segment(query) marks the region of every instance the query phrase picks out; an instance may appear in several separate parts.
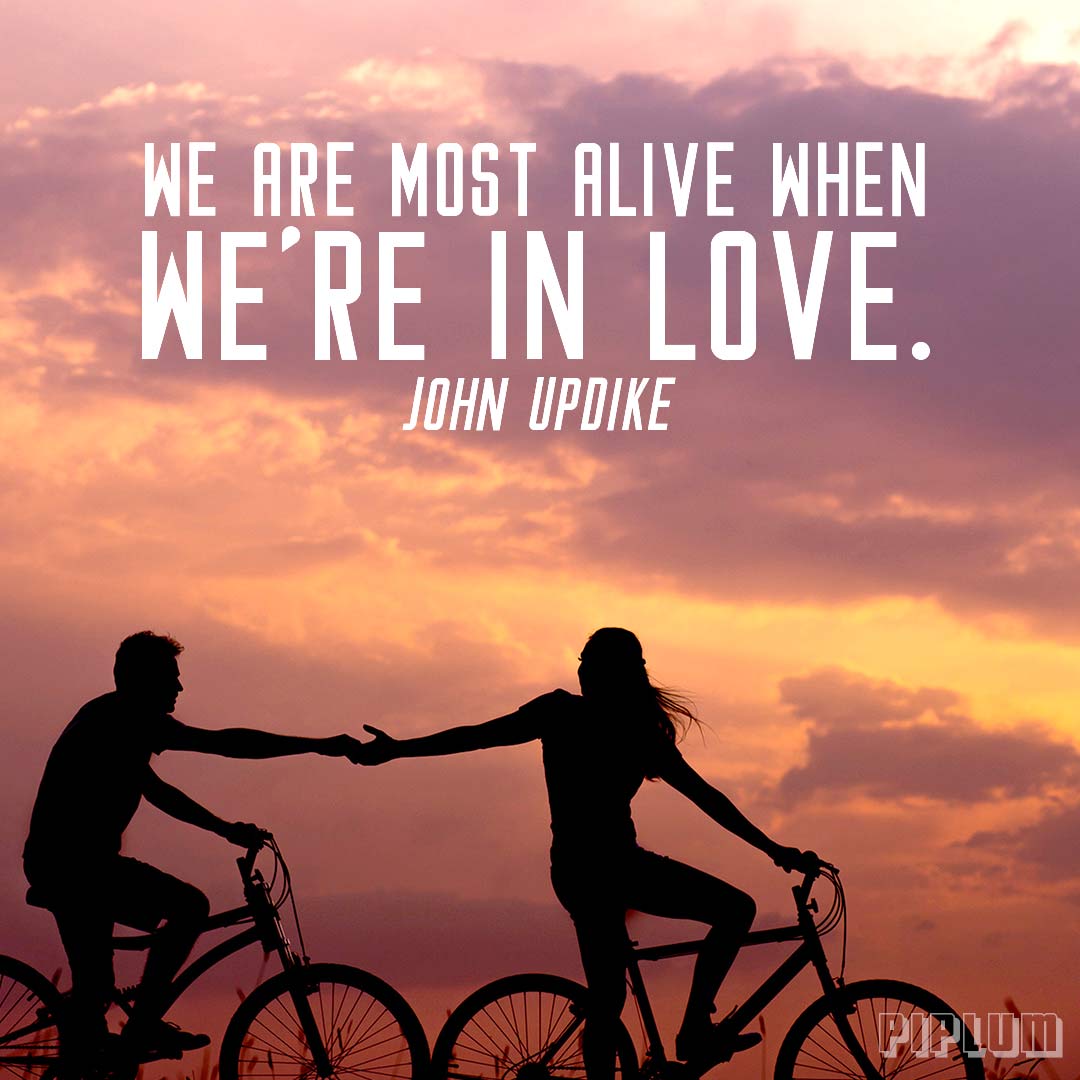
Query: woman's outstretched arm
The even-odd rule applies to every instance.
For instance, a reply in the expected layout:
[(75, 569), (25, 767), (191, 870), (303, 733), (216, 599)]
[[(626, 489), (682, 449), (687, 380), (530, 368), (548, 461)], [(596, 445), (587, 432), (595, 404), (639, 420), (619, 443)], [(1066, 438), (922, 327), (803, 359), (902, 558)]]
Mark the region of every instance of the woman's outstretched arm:
[(348, 755), (355, 764), (376, 765), (396, 758), (438, 756), (466, 752), (493, 747), (521, 744), (540, 737), (539, 726), (534, 719), (519, 711), (480, 724), (455, 727), (426, 736), (408, 739), (395, 739), (379, 729), (365, 724), (363, 729), (375, 737), (370, 741), (359, 745)]
[(801, 869), (811, 861), (817, 862), (816, 856), (793, 847), (785, 847), (774, 840), (747, 819), (728, 797), (705, 780), (677, 753), (673, 753), (659, 775), (674, 788), (684, 795), (715, 821), (734, 835), (768, 855), (777, 865), (786, 870)]

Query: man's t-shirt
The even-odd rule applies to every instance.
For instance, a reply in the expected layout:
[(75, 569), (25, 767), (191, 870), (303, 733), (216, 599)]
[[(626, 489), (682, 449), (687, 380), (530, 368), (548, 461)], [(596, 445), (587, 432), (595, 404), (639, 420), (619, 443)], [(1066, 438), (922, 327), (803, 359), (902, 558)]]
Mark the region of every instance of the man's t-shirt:
[(557, 690), (523, 705), (518, 713), (537, 730), (541, 741), (551, 817), (553, 867), (596, 869), (611, 864), (636, 847), (636, 833), (629, 806), (646, 776), (663, 775), (668, 765), (682, 756), (652, 718), (633, 712), (608, 711), (564, 690)]
[(24, 862), (29, 878), (50, 876), (71, 867), (86, 867), (120, 853), (122, 835), (141, 802), (151, 757), (172, 745), (183, 725), (171, 715), (140, 710), (114, 691), (84, 704), (60, 735), (49, 756), (32, 813), (29, 833), (24, 849)]

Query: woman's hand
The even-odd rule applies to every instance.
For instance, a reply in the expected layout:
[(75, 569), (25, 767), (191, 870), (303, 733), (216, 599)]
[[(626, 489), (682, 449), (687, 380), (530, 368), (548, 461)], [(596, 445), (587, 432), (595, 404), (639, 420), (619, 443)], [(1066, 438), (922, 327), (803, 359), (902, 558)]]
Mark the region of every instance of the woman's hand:
[(797, 871), (801, 873), (809, 873), (818, 869), (822, 862), (816, 853), (812, 851), (803, 851), (794, 847), (779, 847), (772, 853), (773, 863), (786, 872)]
[(220, 835), (231, 844), (248, 849), (254, 848), (269, 841), (272, 837), (268, 831), (252, 823), (237, 822), (233, 823), (225, 823)]
[(347, 755), (352, 764), (371, 765), (378, 765), (394, 759), (399, 756), (397, 745), (398, 741), (381, 730), (370, 725), (365, 724), (363, 729), (374, 737), (371, 741), (364, 743), (357, 742)]

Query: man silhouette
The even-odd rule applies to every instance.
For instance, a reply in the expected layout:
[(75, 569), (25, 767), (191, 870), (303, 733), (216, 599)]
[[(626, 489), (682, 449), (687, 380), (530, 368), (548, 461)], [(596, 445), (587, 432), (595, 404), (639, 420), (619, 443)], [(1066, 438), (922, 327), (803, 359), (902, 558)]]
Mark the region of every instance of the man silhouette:
[(30, 889), (28, 900), (53, 912), (72, 972), (72, 1035), (84, 1054), (102, 1047), (109, 1031), (105, 1017), (114, 986), (112, 935), (115, 922), (146, 931), (157, 930), (123, 1040), (144, 1055), (173, 1056), (209, 1043), (207, 1036), (185, 1032), (163, 1020), (168, 985), (191, 951), (209, 912), (209, 901), (199, 889), (147, 864), (120, 854), (123, 834), (143, 798), (172, 817), (215, 833), (237, 846), (250, 847), (266, 835), (253, 824), (226, 822), (156, 775), (150, 764), (152, 756), (171, 749), (253, 759), (309, 753), (339, 756), (357, 744), (347, 734), (324, 739), (286, 736), (250, 729), (207, 730), (185, 725), (171, 715), (182, 690), (177, 659), (183, 647), (170, 637), (144, 631), (125, 638), (115, 655), (115, 690), (85, 704), (62, 732), (50, 753), (35, 802), (23, 858)]

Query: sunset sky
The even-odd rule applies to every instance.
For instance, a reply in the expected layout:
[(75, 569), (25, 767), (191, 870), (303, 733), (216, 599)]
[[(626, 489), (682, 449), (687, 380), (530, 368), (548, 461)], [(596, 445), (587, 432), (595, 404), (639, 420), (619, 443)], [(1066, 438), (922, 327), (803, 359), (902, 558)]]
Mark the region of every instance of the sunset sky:
[[(5, 750), (0, 767), (0, 948), (53, 970), (63, 959), (49, 915), (25, 908), (19, 856), (39, 775), (52, 740), (83, 701), (110, 688), (112, 654), (123, 635), (148, 626), (183, 640), (181, 720), (327, 735), (373, 722), (403, 736), (498, 715), (557, 685), (573, 689), (580, 644), (599, 625), (625, 625), (638, 632), (654, 675), (693, 694), (707, 729), (684, 744), (686, 757), (781, 842), (814, 848), (842, 867), (851, 911), (849, 977), (905, 977), (980, 1015), (1017, 1003), (1066, 1017), (1065, 1080), (1080, 1073), (1077, 920), (1080, 910), (1080, 476), (1076, 195), (1080, 188), (1080, 20), (1073, 5), (1049, 0), (940, 4), (618, 2), (434, 5), (205, 4), (156, 10), (125, 0), (87, 8), (14, 1), (4, 13), (5, 91), (0, 109), (0, 593), (3, 597)], [(537, 746), (364, 770), (321, 759), (246, 764), (169, 755), (159, 771), (222, 815), (272, 827), (291, 863), (313, 957), (351, 961), (387, 977), (415, 1003), (433, 1040), (444, 1012), (481, 981), (519, 969), (579, 972), (572, 932), (547, 883), (547, 815)], [(216, 219), (154, 221), (166, 245), (192, 226), (207, 230), (206, 360), (185, 360), (173, 328), (160, 361), (140, 360), (140, 244), (144, 142), (214, 140)], [(924, 217), (773, 221), (769, 195), (771, 142), (925, 142), (928, 208)], [(699, 187), (680, 221), (658, 195), (656, 219), (575, 219), (571, 171), (575, 143), (731, 141), (733, 219), (706, 218)], [(529, 216), (392, 221), (388, 210), (391, 142), (536, 142)], [(487, 233), (507, 229), (513, 266), (528, 228), (545, 230), (556, 253), (568, 229), (586, 231), (585, 359), (567, 361), (549, 324), (543, 361), (524, 360), (521, 273), (511, 270), (510, 359), (487, 359)], [(275, 250), (279, 222), (250, 216), (250, 151), (257, 141), (352, 141), (352, 219), (297, 220), (305, 238), (291, 254)], [(536, 375), (676, 376), (666, 432), (530, 432), (526, 402)], [(647, 785), (634, 808), (642, 843), (726, 877), (758, 897), (761, 925), (788, 917), (790, 880), (660, 785)], [(364, 293), (353, 309), (358, 361), (311, 359), (312, 229), (354, 229), (364, 240)], [(758, 351), (750, 361), (724, 363), (709, 356), (709, 238), (724, 227), (758, 236)], [(401, 431), (417, 376), (509, 376), (511, 401), (501, 433)], [(263, 285), (264, 305), (241, 314), (241, 335), (269, 343), (265, 363), (222, 362), (217, 354), (216, 231), (269, 228), (270, 251), (244, 254), (242, 283)], [(200, 883), (221, 906), (237, 899), (231, 849), (144, 808), (126, 850)], [(808, 266), (817, 228), (836, 230), (813, 360), (793, 360), (769, 231), (790, 228), (798, 267)], [(422, 365), (376, 360), (376, 233), (394, 228), (426, 230), (426, 250), (401, 255), (401, 283), (422, 286), (423, 304), (399, 315), (400, 337), (427, 344)], [(872, 253), (871, 283), (892, 286), (895, 302), (871, 315), (872, 335), (900, 346), (895, 363), (849, 359), (847, 235), (852, 229), (896, 229), (897, 250)], [(699, 347), (693, 363), (648, 361), (648, 229), (668, 231), (668, 326)], [(219, 1028), (259, 965), (254, 957), (187, 1002), (177, 1016)], [(769, 1048), (815, 991), (808, 977), (768, 1011)], [(678, 1008), (686, 970), (655, 975), (667, 1017)], [(722, 1000), (736, 1002), (770, 957), (741, 964)], [(657, 941), (672, 928), (639, 921), (634, 931)], [(632, 200), (641, 182), (629, 163), (623, 189)], [(932, 344), (929, 360), (910, 359), (915, 340)]]

